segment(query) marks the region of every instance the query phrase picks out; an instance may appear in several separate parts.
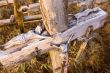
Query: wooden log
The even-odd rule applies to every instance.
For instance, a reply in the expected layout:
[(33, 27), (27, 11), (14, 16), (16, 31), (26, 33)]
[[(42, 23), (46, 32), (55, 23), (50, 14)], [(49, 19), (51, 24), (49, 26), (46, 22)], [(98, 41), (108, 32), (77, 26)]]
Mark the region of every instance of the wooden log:
[(7, 2), (5, 1), (0, 1), (0, 7), (5, 6), (7, 6)]
[(0, 62), (1, 62), (3, 66), (7, 67), (11, 67), (12, 66), (23, 62), (33, 58), (36, 54), (35, 53), (37, 50), (36, 51), (37, 46), (39, 49), (38, 50), (40, 53), (41, 54), (45, 53), (46, 51), (47, 53), (50, 48), (51, 50), (51, 46), (48, 44), (54, 39), (50, 38), (47, 38), (49, 39), (46, 39), (42, 41), (35, 41), (31, 44), (28, 45), (30, 46), (25, 47), (20, 50), (10, 54), (6, 54), (6, 55), (0, 57)]
[(32, 10), (34, 11), (37, 10), (41, 9), (40, 8), (40, 4), (38, 3), (33, 3), (35, 4), (30, 4), (29, 6), (29, 10), (33, 11)]
[(24, 24), (34, 23), (38, 22), (42, 22), (42, 20), (33, 20), (31, 21), (25, 21)]
[(3, 26), (11, 23), (10, 20), (11, 19), (2, 19), (4, 20), (0, 20), (0, 26)]
[(37, 20), (41, 20), (42, 19), (42, 15), (38, 14), (40, 15), (38, 15), (26, 16), (24, 16), (24, 21), (28, 21)]
[[(49, 33), (51, 35), (53, 35), (57, 33), (65, 31), (68, 27), (67, 26), (68, 17), (67, 16), (67, 2), (68, 4), (67, 0), (40, 0), (40, 5), (41, 11), (43, 18), (44, 25), (46, 29)], [(53, 72), (56, 73), (61, 73), (62, 71), (62, 62), (63, 64), (62, 60), (60, 56), (61, 52), (53, 50), (51, 52), (50, 50), (50, 55), (52, 63), (53, 68)], [(64, 72), (66, 73), (68, 72), (66, 72), (67, 68), (66, 68)]]
[(28, 44), (33, 42), (37, 39), (34, 39), (30, 40), (25, 43), (20, 45), (16, 45), (9, 48), (4, 51), (8, 54), (14, 53), (14, 52), (22, 50), (22, 48), (26, 47), (27, 45), (28, 47)]
[[(30, 23), (34, 22), (41, 21), (42, 17), (40, 14), (38, 15), (26, 16), (23, 17), (24, 24), (25, 23)], [(15, 18), (13, 19), (9, 18), (11, 19), (6, 19), (0, 20), (0, 26), (10, 25), (18, 22), (15, 22), (17, 21), (11, 22), (11, 20), (17, 20)]]
[(85, 42), (81, 43), (79, 50), (76, 56), (75, 60), (79, 62), (81, 57), (85, 50), (88, 42), (87, 41), (83, 41)]
[(0, 2), (0, 7), (7, 6), (8, 4), (12, 4), (13, 2), (13, 0), (9, 0), (5, 1), (7, 0), (3, 0), (1, 1)]
[[(60, 5), (60, 6), (56, 5), (58, 4), (57, 1), (58, 0), (52, 1), (45, 1), (41, 0), (40, 2), (41, 8), (41, 10), (43, 18), (45, 25), (46, 28), (51, 35), (58, 33), (60, 31), (61, 32), (67, 29), (67, 18), (68, 20), (67, 15), (65, 11), (66, 9), (64, 8), (67, 8), (63, 6), (66, 5), (64, 3), (65, 2), (61, 1), (58, 1)], [(56, 3), (51, 3), (54, 2)], [(63, 2), (62, 4), (61, 2)], [(56, 7), (58, 6), (58, 8)]]
[(19, 11), (21, 11), (22, 8), (27, 8), (28, 11), (40, 11), (40, 7), (39, 3), (33, 3), (35, 4), (30, 4), (27, 6), (25, 5), (20, 7)]

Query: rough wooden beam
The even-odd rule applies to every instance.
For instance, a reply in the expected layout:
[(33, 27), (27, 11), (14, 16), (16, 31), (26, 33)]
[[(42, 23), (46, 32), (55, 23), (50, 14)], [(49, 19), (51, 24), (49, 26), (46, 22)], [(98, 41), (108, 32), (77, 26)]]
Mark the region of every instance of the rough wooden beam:
[[(44, 25), (46, 29), (49, 33), (51, 35), (53, 35), (57, 33), (65, 31), (68, 27), (67, 26), (68, 17), (67, 16), (67, 9), (68, 1), (66, 0), (40, 0), (40, 7), (43, 18)], [(61, 52), (55, 50), (51, 50), (53, 51), (50, 51), (50, 55), (53, 68), (53, 72), (56, 73), (61, 73), (62, 71), (62, 64), (63, 62), (60, 56)], [(68, 73), (66, 72), (67, 70), (67, 68), (63, 69), (66, 71), (63, 72)]]
[(79, 50), (76, 56), (75, 60), (79, 62), (80, 59), (86, 48), (88, 42), (84, 41), (85, 42), (81, 43)]
[[(64, 6), (65, 4), (64, 5), (65, 0), (64, 3), (62, 0), (60, 1), (54, 0), (56, 1), (50, 1), (52, 0), (48, 1), (40, 0), (41, 10), (44, 22), (46, 28), (48, 32), (52, 35), (58, 33), (60, 31), (61, 32), (67, 29), (67, 18), (68, 20), (66, 12), (64, 11), (66, 11), (66, 7)], [(59, 2), (60, 5), (59, 6), (57, 5)]]
[(34, 23), (38, 22), (42, 22), (42, 20), (33, 20), (31, 21), (25, 21), (24, 24)]
[(7, 6), (8, 4), (12, 4), (13, 2), (13, 0), (9, 0), (5, 1), (7, 0), (3, 0), (1, 1), (0, 2), (0, 7)]
[(18, 0), (13, 0), (14, 4), (13, 2), (14, 8), (14, 13), (16, 20), (18, 24), (18, 26), (20, 30), (21, 34), (22, 33), (24, 32), (24, 27), (23, 18), (23, 14), (20, 12), (19, 11), (20, 5)]
[(37, 20), (41, 20), (42, 19), (42, 15), (38, 14), (40, 15), (38, 15), (26, 16), (24, 16), (24, 21), (28, 21)]
[[(39, 13), (39, 15), (25, 16), (23, 18), (24, 23), (30, 23), (34, 22), (39, 21), (43, 18), (42, 17)], [(17, 21), (11, 22), (11, 20), (16, 20), (14, 17), (13, 19), (9, 18), (11, 19), (6, 19), (0, 20), (0, 26), (10, 25), (18, 22), (15, 22)], [(13, 16), (13, 15), (12, 14), (12, 16)]]
[(0, 7), (5, 6), (7, 6), (7, 2), (5, 1), (0, 1)]
[(0, 26), (3, 26), (11, 23), (10, 20), (11, 19), (2, 19), (4, 20), (0, 20)]
[(25, 5), (20, 7), (20, 9), (25, 8), (27, 8), (28, 11), (40, 11), (40, 7), (39, 3), (33, 3), (35, 4), (30, 4), (27, 6)]
[(29, 6), (29, 10), (33, 11), (41, 9), (40, 8), (40, 4), (38, 3), (33, 3), (35, 4), (30, 4)]
[(33, 40), (30, 40), (25, 43), (20, 45), (16, 45), (6, 49), (4, 49), (7, 54), (10, 54), (15, 52), (18, 51), (23, 50), (21, 49), (25, 47), (29, 45), (27, 44), (34, 42), (35, 40), (36, 39), (31, 39)]
[[(39, 41), (38, 40), (33, 42), (34, 43), (29, 44), (25, 47), (20, 50), (10, 54), (9, 53), (11, 51), (7, 52), (9, 51), (3, 52), (5, 53), (9, 52), (7, 53), (9, 54), (6, 54), (0, 57), (0, 62), (1, 62), (3, 66), (7, 67), (11, 67), (12, 66), (23, 62), (33, 58), (36, 54), (36, 51), (39, 51), (40, 53), (40, 55), (46, 52), (48, 52), (49, 49), (52, 49), (50, 45), (49, 44), (51, 41), (52, 43), (53, 38), (50, 38), (46, 39), (42, 41), (37, 42)], [(37, 46), (39, 48), (40, 49), (36, 50)]]

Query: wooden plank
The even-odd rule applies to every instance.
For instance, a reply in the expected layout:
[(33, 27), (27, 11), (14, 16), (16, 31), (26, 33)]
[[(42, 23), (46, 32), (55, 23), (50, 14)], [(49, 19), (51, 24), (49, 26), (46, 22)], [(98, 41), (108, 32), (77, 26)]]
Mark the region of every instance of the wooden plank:
[(42, 19), (42, 15), (38, 14), (38, 15), (26, 16), (24, 16), (24, 21), (28, 21), (37, 20), (41, 20)]
[(38, 3), (33, 3), (35, 4), (30, 4), (29, 6), (29, 10), (33, 11), (38, 10), (40, 10), (40, 4)]
[(86, 48), (88, 42), (87, 41), (83, 41), (85, 42), (81, 43), (79, 50), (76, 56), (75, 60), (79, 62), (82, 55)]
[[(52, 40), (52, 38), (48, 38), (48, 39), (41, 41), (37, 42), (39, 41), (34, 41), (33, 44), (28, 45), (30, 46), (25, 47), (20, 50), (10, 54), (6, 54), (6, 55), (0, 57), (0, 62), (1, 62), (3, 66), (7, 67), (11, 67), (12, 66), (23, 62), (29, 60), (33, 58), (36, 54), (35, 51), (36, 53), (36, 49), (34, 48), (38, 47), (40, 52), (40, 54), (42, 54), (48, 51), (51, 46), (46, 43), (50, 43)], [(43, 45), (40, 45), (41, 44)]]
[(31, 4), (27, 5), (29, 6), (23, 5), (25, 6), (21, 6), (19, 10), (23, 8), (27, 8), (29, 12), (30, 11), (40, 11), (40, 7), (39, 3), (35, 3)]
[(4, 26), (4, 25), (12, 23), (10, 21), (10, 19), (2, 19), (4, 20), (0, 20), (0, 26)]
[(7, 6), (7, 2), (5, 1), (0, 1), (0, 7), (5, 6)]
[(8, 4), (12, 4), (13, 2), (13, 0), (4, 0), (0, 1), (0, 7), (7, 6)]
[[(25, 23), (30, 23), (34, 22), (41, 21), (42, 17), (40, 14), (38, 15), (26, 16), (23, 17), (24, 24)], [(0, 26), (10, 25), (18, 22), (15, 22), (17, 21), (11, 22), (11, 20), (17, 20), (15, 18), (11, 19), (12, 18), (8, 19), (4, 19), (0, 20)], [(13, 16), (12, 14), (11, 16)]]
[[(67, 7), (68, 3), (67, 0), (40, 0), (40, 7), (43, 18), (44, 25), (46, 29), (49, 33), (51, 35), (53, 35), (57, 33), (65, 31), (68, 27), (67, 26), (68, 17), (67, 16)], [(60, 56), (61, 52), (54, 50), (53, 50), (49, 52), (50, 54), (51, 59), (53, 68), (53, 72), (56, 73), (61, 73), (62, 72), (62, 64), (63, 62)], [(67, 73), (68, 72), (64, 71), (63, 72)]]
[[(63, 3), (65, 2), (61, 3), (62, 2), (58, 1), (60, 5), (60, 6), (56, 5), (58, 4), (57, 1), (58, 0), (53, 1), (49, 0), (51, 1), (45, 1), (41, 0), (40, 2), (41, 8), (41, 10), (43, 18), (45, 25), (46, 28), (51, 35), (58, 33), (60, 31), (61, 32), (67, 29), (67, 19), (68, 19), (66, 14), (64, 13), (67, 13), (63, 10), (67, 10), (63, 8), (65, 8)], [(53, 2), (55, 2), (56, 4), (53, 3), (53, 6), (52, 3)], [(58, 6), (58, 8), (56, 7)]]

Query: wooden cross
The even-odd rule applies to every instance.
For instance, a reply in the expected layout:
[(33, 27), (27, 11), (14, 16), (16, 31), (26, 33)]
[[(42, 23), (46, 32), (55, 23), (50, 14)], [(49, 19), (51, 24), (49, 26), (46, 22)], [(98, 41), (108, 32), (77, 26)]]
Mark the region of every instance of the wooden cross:
[[(18, 44), (18, 43), (4, 49), (6, 49), (3, 54), (3, 51), (2, 54), (0, 57), (0, 63), (5, 66), (7, 67), (12, 66), (19, 63), (23, 62), (30, 59), (35, 56), (36, 56), (35, 51), (36, 53), (36, 47), (38, 48), (37, 51), (41, 52), (40, 53), (40, 54), (44, 54), (46, 52), (50, 51), (51, 61), (52, 59), (53, 72), (55, 73), (59, 73), (64, 72), (62, 73), (67, 73), (67, 67), (63, 67), (64, 65), (63, 63), (62, 65), (62, 60), (60, 54), (63, 52), (58, 51), (58, 48), (56, 48), (53, 46), (51, 45), (54, 44), (54, 45), (61, 44), (67, 42), (70, 38), (71, 36), (71, 41), (77, 39), (79, 39), (84, 38), (87, 31), (88, 27), (92, 27), (94, 31), (95, 30), (103, 26), (105, 19), (107, 15), (107, 13), (101, 9), (100, 8), (88, 9), (86, 11), (78, 13), (75, 16), (77, 20), (77, 24), (73, 25), (75, 24), (71, 23), (72, 26), (70, 27), (68, 27), (69, 23), (68, 25), (67, 5), (68, 7), (66, 0), (40, 0), (41, 10), (43, 21), (46, 28), (46, 29), (50, 35), (50, 36), (47, 37), (43, 39), (38, 39), (38, 36), (42, 36), (37, 34), (35, 35), (27, 34), (27, 35), (33, 36), (31, 38), (27, 39), (25, 39), (26, 42)], [(85, 49), (84, 48), (83, 46), (81, 51), (79, 51), (79, 56), (78, 54), (77, 58), (79, 57), (81, 52)], [(64, 62), (68, 62), (68, 55), (66, 55), (66, 61)], [(16, 41), (16, 37), (14, 41), (12, 38), (12, 43)], [(2, 46), (5, 47), (6, 47), (6, 44)], [(30, 39), (34, 37), (36, 38), (32, 39)], [(22, 35), (26, 35), (26, 34), (22, 34)], [(87, 43), (83, 44), (86, 45)], [(87, 34), (88, 36), (88, 33)]]

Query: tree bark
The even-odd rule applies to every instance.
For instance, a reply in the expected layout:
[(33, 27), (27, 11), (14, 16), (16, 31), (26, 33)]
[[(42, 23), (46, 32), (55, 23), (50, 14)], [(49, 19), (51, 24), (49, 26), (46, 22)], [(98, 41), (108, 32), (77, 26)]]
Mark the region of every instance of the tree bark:
[[(49, 33), (51, 35), (57, 34), (57, 33), (65, 31), (68, 27), (67, 26), (67, 22), (68, 20), (67, 15), (67, 11), (68, 1), (66, 0), (40, 0), (40, 5), (43, 21), (46, 29)], [(61, 73), (62, 71), (62, 61), (60, 56), (61, 52), (55, 50), (51, 50), (53, 51), (50, 51), (50, 55), (52, 63), (53, 68), (53, 72), (56, 73)], [(65, 73), (67, 72), (65, 71), (64, 71)]]

